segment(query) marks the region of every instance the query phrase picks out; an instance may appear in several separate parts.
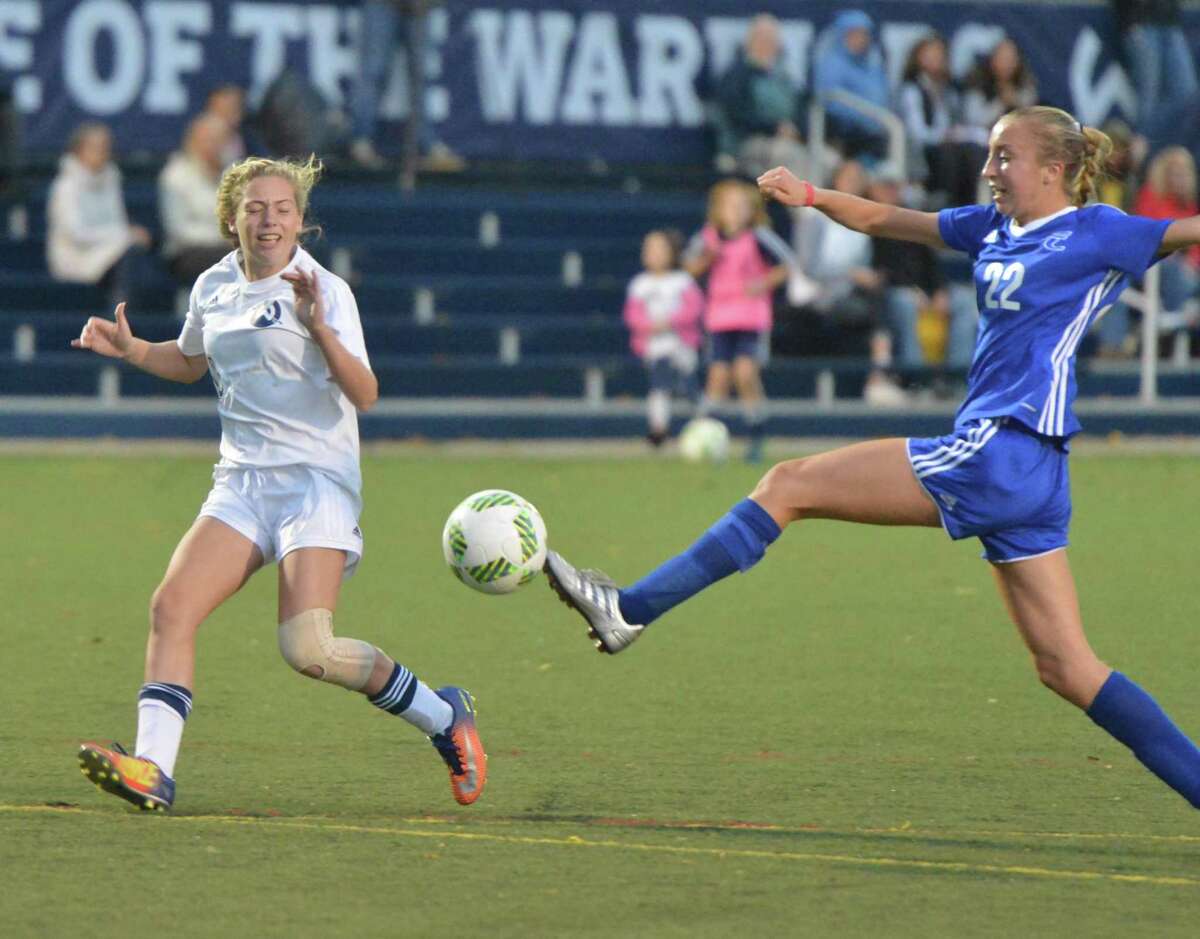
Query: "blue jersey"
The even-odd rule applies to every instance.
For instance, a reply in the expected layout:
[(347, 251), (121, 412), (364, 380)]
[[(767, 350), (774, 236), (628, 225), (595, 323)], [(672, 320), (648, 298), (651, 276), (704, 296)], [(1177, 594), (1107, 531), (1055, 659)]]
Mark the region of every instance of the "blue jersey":
[(1047, 437), (1069, 437), (1081, 428), (1070, 407), (1076, 395), (1075, 352), (1088, 327), (1115, 302), (1131, 276), (1139, 278), (1154, 261), (1170, 221), (1131, 216), (1105, 204), (1068, 209), (1022, 227), (992, 206), (973, 205), (939, 212), (940, 236), (949, 247), (966, 252), (972, 258), (980, 324), (965, 400), (956, 415), (955, 428), (973, 420), (1009, 416)]

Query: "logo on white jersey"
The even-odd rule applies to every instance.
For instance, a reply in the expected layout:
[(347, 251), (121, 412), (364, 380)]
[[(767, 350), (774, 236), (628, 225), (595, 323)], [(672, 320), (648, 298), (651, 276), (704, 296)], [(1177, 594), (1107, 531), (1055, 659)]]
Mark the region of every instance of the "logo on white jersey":
[[(281, 321), (283, 308), (279, 301), (272, 301), (263, 304), (261, 308), (263, 312), (253, 319), (253, 326), (263, 328), (277, 324)], [(253, 315), (254, 310), (250, 311)]]
[(1066, 251), (1065, 241), (1073, 234), (1073, 231), (1067, 230), (1054, 233), (1048, 236), (1043, 240), (1042, 245), (1046, 250), (1059, 252)]

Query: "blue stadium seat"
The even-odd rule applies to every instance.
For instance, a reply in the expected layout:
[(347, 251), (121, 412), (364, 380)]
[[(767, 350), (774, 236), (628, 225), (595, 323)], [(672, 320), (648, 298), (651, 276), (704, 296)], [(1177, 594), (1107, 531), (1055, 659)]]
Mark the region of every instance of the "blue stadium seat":
[(0, 271), (37, 272), (46, 270), (45, 242), (41, 239), (14, 240), (6, 238), (0, 240)]
[(561, 278), (564, 250), (562, 246), (543, 243), (528, 247), (504, 244), (488, 249), (481, 247), (477, 240), (431, 237), (399, 239), (391, 243), (358, 244), (351, 249), (354, 269), (365, 277), (381, 274), (400, 274), (414, 276), (460, 276), (467, 274), (479, 277), (514, 276), (537, 278)]
[(543, 324), (532, 323), (519, 326), (521, 356), (562, 354), (577, 355), (618, 356), (629, 353), (628, 332), (619, 318), (608, 321), (589, 321), (578, 323), (563, 323), (559, 320)]
[(619, 316), (624, 297), (624, 285), (619, 283), (566, 287), (556, 279), (534, 279), (522, 277), (436, 277), (375, 275), (364, 279), (354, 287), (363, 316), (410, 315), (413, 309), (413, 296), (416, 288), (432, 289), (437, 313), (454, 319), (460, 316), (485, 316), (500, 322), (507, 316), (556, 313), (567, 315), (604, 314)]
[(384, 356), (405, 356), (422, 355), (446, 358), (458, 356), (487, 357), (496, 358), (499, 348), (499, 330), (487, 324), (445, 324), (421, 325), (388, 317), (363, 317), (364, 336), (369, 354), (373, 362)]
[(524, 360), (515, 365), (504, 365), (492, 360), (462, 358), (449, 361), (435, 361), (428, 358), (376, 357), (371, 362), (379, 381), (381, 396), (421, 397), (581, 397), (584, 391), (583, 370), (579, 365), (555, 361)]
[(211, 378), (207, 375), (191, 384), (166, 380), (142, 371), (132, 366), (123, 366), (120, 375), (120, 393), (122, 397), (130, 398), (147, 397), (196, 398), (215, 398), (215, 390)]
[(591, 238), (526, 238), (505, 240), (493, 247), (483, 247), (475, 238), (415, 237), (376, 237), (368, 239), (329, 239), (331, 248), (344, 247), (350, 251), (354, 270), (368, 277), (379, 273), (417, 276), (462, 275), (468, 273), (482, 277), (519, 275), (541, 278), (559, 278), (563, 276), (565, 256), (571, 251), (579, 256), (579, 273), (585, 281), (598, 277), (630, 278), (639, 270), (639, 247), (637, 243), (613, 242)]
[(41, 357), (32, 361), (18, 361), (9, 355), (0, 356), (0, 395), (31, 396), (64, 395), (75, 396), (95, 396), (98, 392), (99, 374), (105, 361), (95, 356), (59, 355)]
[[(110, 313), (105, 293), (94, 285), (58, 282), (43, 270), (35, 271), (0, 271), (0, 297), (4, 298), (4, 305), (13, 309), (49, 312), (83, 312), (93, 314)], [(164, 277), (145, 285), (136, 308), (129, 309), (131, 317), (141, 312), (170, 313), (174, 307), (174, 289)]]
[[(0, 351), (6, 352), (11, 350), (16, 329), (21, 326), (30, 326), (34, 332), (34, 347), (36, 354), (67, 352), (71, 340), (78, 337), (87, 317), (87, 313), (35, 312), (0, 313)], [(130, 315), (131, 325), (135, 335), (153, 342), (176, 338), (181, 328), (181, 322), (173, 317), (157, 315)]]

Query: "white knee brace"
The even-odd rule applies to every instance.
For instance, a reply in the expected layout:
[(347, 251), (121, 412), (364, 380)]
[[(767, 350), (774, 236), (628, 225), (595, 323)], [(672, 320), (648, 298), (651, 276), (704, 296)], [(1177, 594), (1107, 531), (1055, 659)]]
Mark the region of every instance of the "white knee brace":
[(375, 662), (376, 648), (368, 643), (351, 638), (334, 638), (332, 630), (332, 611), (318, 608), (305, 611), (280, 624), (278, 628), (278, 643), (283, 658), (299, 673), (357, 691), (361, 690), (368, 682)]

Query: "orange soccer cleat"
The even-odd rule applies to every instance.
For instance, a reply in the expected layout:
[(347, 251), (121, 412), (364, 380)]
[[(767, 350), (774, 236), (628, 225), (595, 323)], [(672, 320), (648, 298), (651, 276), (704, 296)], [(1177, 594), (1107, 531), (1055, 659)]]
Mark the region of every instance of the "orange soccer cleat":
[(446, 731), (429, 737), (449, 769), (451, 788), (456, 802), (467, 806), (477, 800), (485, 785), (487, 774), (487, 758), (479, 738), (475, 723), (475, 710), (473, 698), (465, 689), (449, 685), (434, 692), (449, 704), (453, 711), (453, 721)]
[(81, 772), (101, 789), (118, 796), (146, 811), (162, 811), (171, 807), (175, 794), (175, 781), (164, 774), (153, 761), (129, 755), (120, 744), (114, 743), (110, 749), (88, 741), (80, 746), (79, 761)]

